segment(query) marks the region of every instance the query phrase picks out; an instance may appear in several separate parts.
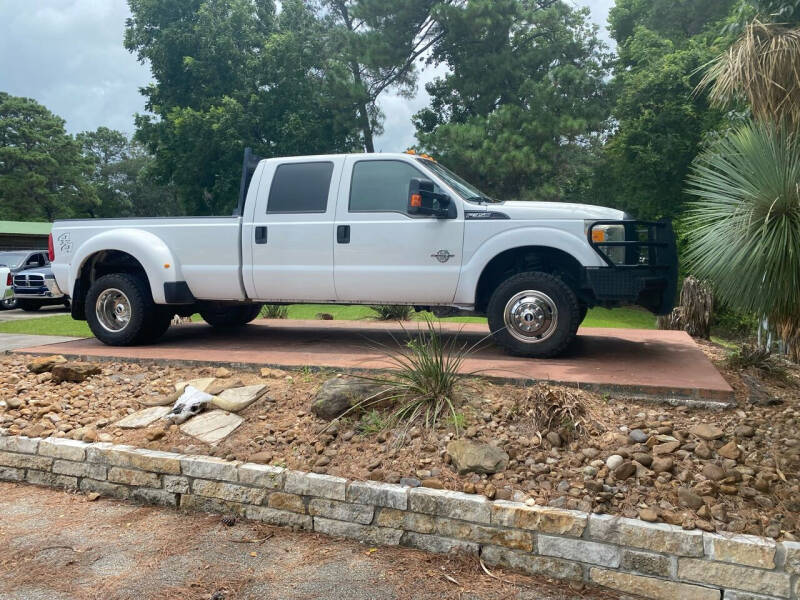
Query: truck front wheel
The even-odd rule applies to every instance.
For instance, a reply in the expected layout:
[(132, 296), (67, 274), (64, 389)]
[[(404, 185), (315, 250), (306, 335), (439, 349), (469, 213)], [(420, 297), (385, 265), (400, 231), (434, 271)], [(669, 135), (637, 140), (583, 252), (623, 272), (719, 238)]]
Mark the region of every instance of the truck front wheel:
[(260, 313), (262, 306), (261, 304), (251, 304), (235, 306), (219, 304), (221, 305), (210, 305), (199, 311), (202, 318), (210, 325), (216, 328), (227, 328), (244, 326), (254, 320)]
[(489, 326), (495, 341), (511, 354), (537, 358), (547, 358), (560, 354), (575, 337), (581, 315), (579, 303), (574, 291), (559, 277), (544, 272), (533, 271), (516, 274), (500, 284), (490, 298), (487, 310)]
[(107, 345), (122, 346), (150, 343), (164, 333), (169, 326), (171, 315), (164, 309), (154, 304), (148, 284), (142, 276), (126, 273), (115, 273), (100, 277), (91, 286), (85, 299), (85, 313), (88, 324), (95, 337)]

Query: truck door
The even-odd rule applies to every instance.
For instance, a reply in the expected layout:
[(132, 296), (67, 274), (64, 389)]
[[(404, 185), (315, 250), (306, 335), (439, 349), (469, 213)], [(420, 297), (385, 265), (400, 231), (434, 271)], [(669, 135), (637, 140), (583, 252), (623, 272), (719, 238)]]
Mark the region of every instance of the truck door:
[(259, 180), (257, 200), (251, 205), (243, 226), (243, 275), (248, 294), (257, 300), (278, 302), (297, 301), (334, 301), (336, 297), (333, 276), (333, 223), (336, 207), (336, 200), (344, 157), (303, 157), (268, 162)]
[(455, 218), (409, 215), (407, 210), (410, 179), (415, 178), (432, 179), (409, 160), (351, 156), (346, 160), (340, 188), (336, 217), (336, 238), (334, 246), (334, 274), (337, 301), (341, 302), (376, 303), (448, 304), (453, 301), (459, 278), (462, 256), (464, 225), (463, 208), (457, 198), (451, 198), (458, 210)]

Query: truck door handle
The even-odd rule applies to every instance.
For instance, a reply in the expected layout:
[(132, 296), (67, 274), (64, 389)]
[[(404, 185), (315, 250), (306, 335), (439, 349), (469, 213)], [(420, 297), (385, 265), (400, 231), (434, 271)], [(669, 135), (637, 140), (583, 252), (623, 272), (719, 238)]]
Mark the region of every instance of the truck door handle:
[(267, 228), (266, 226), (256, 226), (255, 229), (255, 244), (266, 244), (268, 239)]
[(338, 225), (337, 228), (337, 242), (341, 244), (346, 244), (350, 243), (350, 225)]

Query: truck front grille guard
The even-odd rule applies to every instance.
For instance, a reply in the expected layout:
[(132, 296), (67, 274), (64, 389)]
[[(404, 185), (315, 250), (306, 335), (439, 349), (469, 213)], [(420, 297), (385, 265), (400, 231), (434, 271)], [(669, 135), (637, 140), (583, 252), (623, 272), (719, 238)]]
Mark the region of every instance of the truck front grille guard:
[[(677, 252), (674, 232), (670, 221), (606, 220), (599, 220), (590, 224), (587, 229), (587, 240), (589, 244), (601, 257), (609, 267), (622, 269), (641, 268), (677, 270)], [(625, 241), (608, 241), (598, 242), (593, 240), (593, 231), (596, 226), (619, 225), (625, 227)], [(621, 264), (615, 263), (603, 249), (612, 247), (625, 247), (625, 262)]]

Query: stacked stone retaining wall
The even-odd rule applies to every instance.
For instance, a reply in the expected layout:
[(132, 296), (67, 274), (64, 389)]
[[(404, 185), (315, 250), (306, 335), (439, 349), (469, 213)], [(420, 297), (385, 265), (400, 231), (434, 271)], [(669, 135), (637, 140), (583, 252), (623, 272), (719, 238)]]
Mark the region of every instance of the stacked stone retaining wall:
[(425, 488), (411, 488), (385, 483), (356, 481), (259, 464), (235, 462), (204, 456), (190, 456), (104, 443), (91, 444), (65, 439), (0, 436), (0, 480), (35, 484), (99, 494), (143, 503), (225, 514), (357, 540), (374, 545), (401, 545), (439, 553), (464, 552), (481, 556), (487, 564), (500, 565), (534, 575), (589, 582), (658, 600), (755, 600), (800, 598), (800, 542), (781, 542), (752, 536), (712, 534), (658, 523), (501, 501), (491, 501), (482, 496)]

